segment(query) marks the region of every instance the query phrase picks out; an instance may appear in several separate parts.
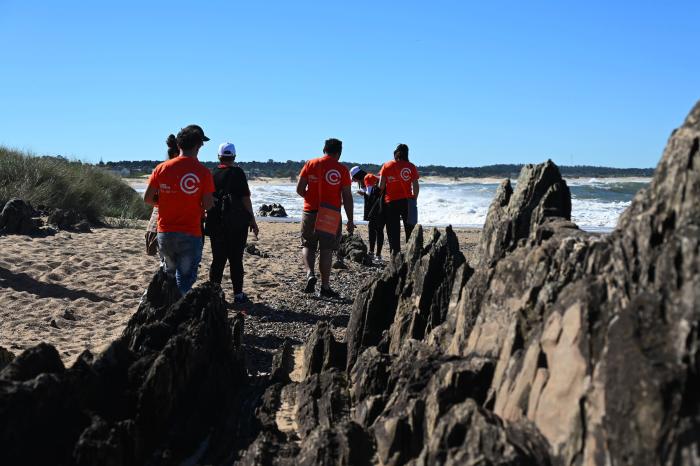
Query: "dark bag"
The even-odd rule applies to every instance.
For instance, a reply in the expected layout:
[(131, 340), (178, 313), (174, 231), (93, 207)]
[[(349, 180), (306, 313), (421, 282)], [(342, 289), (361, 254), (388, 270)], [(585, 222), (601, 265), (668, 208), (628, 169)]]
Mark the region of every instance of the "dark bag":
[(145, 248), (146, 254), (150, 256), (154, 256), (158, 254), (158, 249), (157, 232), (150, 231), (146, 231), (145, 236)]
[(244, 207), (240, 199), (234, 197), (229, 194), (223, 196), (219, 202), (219, 212), (221, 229), (226, 233), (230, 233), (237, 232), (248, 227), (252, 218), (249, 211)]
[(384, 201), (384, 191), (375, 188), (372, 193), (367, 200), (372, 206), (367, 217), (367, 221), (380, 221), (384, 219), (385, 209), (386, 204)]

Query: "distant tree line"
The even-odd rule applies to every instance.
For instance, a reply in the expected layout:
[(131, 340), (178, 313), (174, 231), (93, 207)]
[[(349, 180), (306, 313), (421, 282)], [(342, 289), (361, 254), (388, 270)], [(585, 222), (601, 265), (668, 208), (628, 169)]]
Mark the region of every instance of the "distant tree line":
[[(434, 176), (447, 177), (455, 179), (468, 177), (481, 178), (517, 178), (524, 164), (497, 164), (478, 167), (447, 167), (439, 165), (418, 166), (420, 173), (424, 176)], [(649, 177), (653, 175), (654, 168), (614, 168), (610, 167), (577, 165), (573, 166), (562, 165), (558, 167), (564, 177)], [(251, 178), (260, 177), (288, 178), (295, 179), (306, 161), (294, 161), (278, 162), (271, 160), (264, 162), (242, 162), (238, 163)], [(128, 170), (131, 176), (150, 174), (154, 167), (163, 160), (157, 161), (136, 161), (100, 162), (100, 166), (115, 171)], [(381, 165), (343, 162), (348, 168), (358, 165), (368, 172), (377, 173)], [(213, 168), (218, 164), (215, 162), (203, 162), (207, 167)]]

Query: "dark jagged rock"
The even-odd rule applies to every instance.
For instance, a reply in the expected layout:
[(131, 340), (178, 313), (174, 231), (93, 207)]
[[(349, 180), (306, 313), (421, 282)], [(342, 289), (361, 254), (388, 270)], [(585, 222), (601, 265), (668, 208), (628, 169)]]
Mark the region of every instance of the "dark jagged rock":
[(530, 234), (532, 229), (543, 223), (547, 217), (558, 217), (569, 221), (571, 217), (571, 199), (569, 189), (555, 164), (549, 160), (543, 164), (536, 165), (528, 164), (523, 167), (514, 193), (509, 180), (505, 180), (499, 187), (494, 200), (491, 205), (483, 228), (480, 247), (481, 251), (480, 259), (483, 263), (491, 265), (517, 246), (522, 239), (526, 239)]
[(12, 234), (36, 236), (45, 236), (53, 234), (53, 230), (41, 227), (43, 226), (41, 219), (36, 218), (39, 214), (29, 203), (17, 198), (12, 198), (3, 207), (0, 213), (0, 234)]
[(15, 358), (14, 354), (10, 351), (1, 346), (0, 347), (0, 371), (8, 365)]
[(472, 399), (466, 399), (465, 401), (451, 405), (448, 411), (441, 416), (417, 460), (415, 465), (464, 464), (521, 465), (546, 466), (551, 463), (543, 440), (536, 432), (519, 425), (505, 425), (497, 416), (482, 408)]
[(368, 466), (372, 464), (374, 448), (371, 438), (366, 431), (356, 424), (350, 421), (345, 421), (329, 427), (320, 427), (313, 430), (303, 443), (296, 462), (301, 466), (329, 465), (346, 466)]
[(351, 235), (343, 234), (341, 240), (338, 251), (338, 257), (346, 258), (357, 263), (364, 264), (372, 263), (367, 253), (368, 249), (362, 238), (358, 235)]
[(443, 234), (434, 229), (428, 242), (424, 244), (423, 231), (419, 224), (414, 230), (409, 241), (405, 256), (399, 255), (394, 257), (379, 279), (363, 287), (355, 301), (347, 331), (348, 351), (348, 367), (352, 367), (356, 358), (364, 347), (378, 344), (385, 331), (390, 352), (396, 353), (407, 338), (421, 339), (446, 319), (448, 305), (457, 274), (461, 267), (459, 281), (464, 282), (472, 272), (459, 248), (456, 236), (449, 226)]
[(35, 464), (73, 464), (72, 457), (74, 445), (89, 421), (89, 417), (80, 409), (80, 403), (72, 389), (61, 374), (49, 373), (41, 373), (35, 377), (24, 381), (11, 380), (0, 378), (0, 464), (10, 465)]
[(271, 256), (266, 252), (264, 252), (259, 249), (255, 244), (249, 244), (245, 247), (245, 251), (249, 254), (258, 256), (262, 258), (268, 258)]
[(334, 368), (329, 370), (309, 376), (297, 386), (297, 393), (296, 397), (298, 406), (297, 413), (298, 432), (303, 441), (318, 425), (324, 428), (330, 428), (343, 420), (348, 419), (350, 409), (349, 394), (345, 374)]
[(286, 337), (282, 345), (279, 349), (273, 356), (272, 360), (271, 375), (270, 377), (273, 382), (289, 383), (290, 379), (289, 375), (294, 370), (294, 348), (291, 341)]
[(335, 340), (328, 323), (324, 321), (319, 321), (308, 339), (304, 349), (303, 374), (304, 377), (324, 371), (333, 367), (344, 371), (347, 357), (346, 345)]
[(258, 216), (267, 217), (273, 217), (284, 218), (288, 216), (285, 209), (281, 204), (274, 203), (272, 204), (262, 204), (258, 211)]
[(208, 284), (197, 287), (175, 302), (174, 284), (165, 274), (157, 273), (139, 309), (129, 322), (122, 338), (115, 341), (102, 353), (94, 357), (89, 352), (83, 353), (69, 370), (64, 368), (54, 348), (48, 345), (41, 345), (21, 354), (3, 370), (0, 379), (0, 464), (176, 464), (195, 453), (207, 463), (221, 463), (236, 446), (231, 419), (240, 420), (238, 396), (247, 378), (241, 362), (242, 351), (236, 344), (229, 325), (223, 295), (218, 285)]
[(16, 381), (20, 382), (30, 380), (43, 373), (60, 374), (64, 372), (65, 368), (57, 351), (53, 346), (45, 343), (41, 343), (36, 346), (28, 349), (21, 353), (10, 362), (5, 367), (0, 373), (0, 379)]
[(48, 217), (48, 223), (56, 227), (57, 229), (75, 232), (91, 232), (90, 225), (86, 218), (83, 215), (76, 211), (71, 209), (54, 209)]

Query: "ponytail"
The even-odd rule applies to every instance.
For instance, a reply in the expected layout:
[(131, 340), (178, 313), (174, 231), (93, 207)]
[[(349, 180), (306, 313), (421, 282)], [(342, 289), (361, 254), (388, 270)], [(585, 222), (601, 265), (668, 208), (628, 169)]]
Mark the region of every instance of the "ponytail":
[(170, 134), (166, 140), (166, 144), (168, 148), (167, 153), (169, 159), (171, 159), (178, 156), (180, 151), (177, 144), (177, 140), (174, 134)]

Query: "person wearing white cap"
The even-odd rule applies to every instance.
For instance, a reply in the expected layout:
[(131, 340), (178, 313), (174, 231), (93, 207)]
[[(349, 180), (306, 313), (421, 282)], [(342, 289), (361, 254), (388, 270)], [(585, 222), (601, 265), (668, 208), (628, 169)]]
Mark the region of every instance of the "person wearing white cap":
[(234, 295), (234, 303), (243, 303), (249, 301), (243, 290), (243, 256), (249, 229), (257, 236), (259, 231), (252, 208), (251, 195), (246, 176), (242, 169), (234, 164), (236, 153), (235, 145), (227, 142), (219, 146), (218, 155), (220, 163), (213, 172), (215, 191), (215, 206), (207, 212), (207, 219), (205, 229), (206, 234), (210, 236), (213, 260), (210, 269), (210, 281), (221, 284), (225, 265), (228, 260)]

